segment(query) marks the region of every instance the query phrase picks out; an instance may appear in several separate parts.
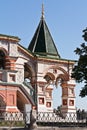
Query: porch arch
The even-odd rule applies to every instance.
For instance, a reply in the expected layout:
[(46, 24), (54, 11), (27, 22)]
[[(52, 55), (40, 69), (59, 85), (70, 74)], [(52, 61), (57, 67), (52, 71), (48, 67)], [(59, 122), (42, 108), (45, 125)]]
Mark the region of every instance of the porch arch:
[(44, 77), (44, 79), (48, 82), (46, 83), (50, 83), (50, 82), (55, 80), (55, 78), (54, 74), (53, 74), (49, 72), (48, 71)]
[[(43, 76), (44, 74), (43, 78), (44, 77), (45, 80), (46, 78), (46, 81), (50, 80), (54, 82), (53, 83), (55, 82), (56, 86), (58, 81), (59, 81), (60, 78), (63, 82), (69, 81), (69, 73), (65, 70), (63, 69), (65, 68), (53, 66), (51, 67), (50, 67), (45, 70)], [(51, 71), (50, 72), (50, 70), (51, 70)], [(47, 79), (48, 79), (49, 80), (47, 80)], [(47, 83), (48, 83), (49, 82), (47, 82)]]
[[(47, 104), (50, 104), (50, 108), (48, 105), (46, 106), (46, 110), (49, 111), (53, 110), (52, 107), (53, 101), (52, 97), (52, 93), (54, 89), (54, 87), (57, 87), (58, 85), (58, 83), (60, 83), (61, 91), (62, 89), (61, 94), (61, 100), (62, 108), (61, 106), (62, 110), (61, 108), (62, 112), (64, 112), (65, 113), (70, 111), (71, 112), (75, 109), (75, 105), (74, 100), (75, 100), (74, 89), (74, 85), (71, 78), (70, 79), (70, 74), (68, 70), (68, 66), (64, 67), (65, 66), (61, 67), (63, 66), (53, 66), (46, 68), (43, 73), (43, 79), (45, 79), (44, 81), (44, 92), (46, 96), (43, 95), (43, 99), (41, 96), (39, 96), (39, 100), (42, 100), (42, 98), (45, 102)], [(41, 85), (40, 88), (41, 90), (42, 88), (43, 91), (43, 84), (41, 89)], [(72, 105), (71, 107), (71, 103), (72, 101)], [(72, 90), (72, 94), (71, 92)], [(43, 103), (44, 105), (44, 102)]]

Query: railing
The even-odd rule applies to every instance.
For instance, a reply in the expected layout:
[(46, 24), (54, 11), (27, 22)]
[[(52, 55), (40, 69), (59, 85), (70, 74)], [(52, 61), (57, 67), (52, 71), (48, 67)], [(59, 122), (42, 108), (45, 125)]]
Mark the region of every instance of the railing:
[[(52, 112), (38, 112), (37, 115), (36, 121), (37, 125), (46, 126), (53, 126), (62, 127), (69, 126), (76, 127), (74, 126), (81, 127), (79, 126), (83, 127), (83, 126), (87, 127), (87, 117), (86, 112), (84, 116), (84, 114), (80, 112), (81, 113), (64, 113), (66, 114), (58, 113), (57, 114)], [(0, 126), (16, 127), (20, 126), (23, 127), (30, 125), (31, 121), (31, 116), (32, 118), (31, 112), (8, 112), (0, 111)]]
[(60, 113), (62, 114), (58, 114), (51, 112), (38, 112), (37, 115), (37, 123), (38, 125), (51, 126), (87, 126), (87, 116), (82, 117), (84, 116), (80, 114), (82, 113), (66, 113), (64, 114)]
[(24, 85), (25, 88), (28, 92), (31, 97), (34, 98), (34, 90), (30, 83), (25, 80), (23, 83), (25, 86)]
[(25, 127), (26, 126), (26, 122), (30, 121), (30, 115), (29, 117), (30, 113), (31, 112), (24, 113), (26, 112), (8, 112), (0, 111), (0, 126), (3, 126), (14, 127), (12, 126), (16, 127), (20, 127), (18, 126)]

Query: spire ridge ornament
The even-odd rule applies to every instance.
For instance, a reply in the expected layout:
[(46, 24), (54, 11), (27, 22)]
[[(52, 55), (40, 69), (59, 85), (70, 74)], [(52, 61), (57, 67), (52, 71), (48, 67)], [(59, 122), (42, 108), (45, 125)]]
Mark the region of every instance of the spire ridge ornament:
[(44, 19), (44, 4), (42, 4), (42, 14), (41, 19)]

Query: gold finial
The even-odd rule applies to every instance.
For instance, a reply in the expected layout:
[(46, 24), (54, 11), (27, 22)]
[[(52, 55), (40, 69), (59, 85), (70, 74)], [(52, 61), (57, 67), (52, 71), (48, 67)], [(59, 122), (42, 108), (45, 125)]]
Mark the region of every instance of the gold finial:
[(44, 4), (42, 4), (42, 17), (40, 18), (44, 19)]

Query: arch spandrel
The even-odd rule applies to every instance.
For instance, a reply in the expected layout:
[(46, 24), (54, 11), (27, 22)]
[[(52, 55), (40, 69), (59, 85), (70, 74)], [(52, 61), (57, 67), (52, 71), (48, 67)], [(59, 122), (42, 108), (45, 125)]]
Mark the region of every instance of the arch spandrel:
[(44, 72), (44, 76), (43, 77), (45, 77), (47, 75), (49, 75), (51, 78), (53, 80), (57, 83), (58, 80), (60, 79), (64, 81), (69, 81), (69, 73), (61, 67), (49, 67), (51, 68), (47, 68)]
[(48, 75), (50, 78), (50, 79), (55, 80), (55, 75), (53, 73), (47, 72), (45, 76), (44, 75), (45, 80)]

